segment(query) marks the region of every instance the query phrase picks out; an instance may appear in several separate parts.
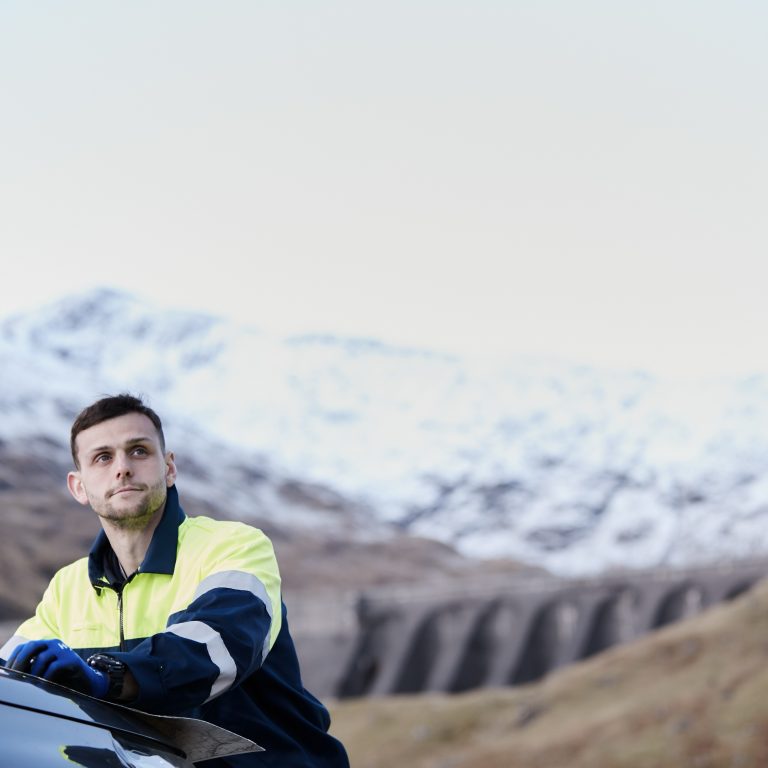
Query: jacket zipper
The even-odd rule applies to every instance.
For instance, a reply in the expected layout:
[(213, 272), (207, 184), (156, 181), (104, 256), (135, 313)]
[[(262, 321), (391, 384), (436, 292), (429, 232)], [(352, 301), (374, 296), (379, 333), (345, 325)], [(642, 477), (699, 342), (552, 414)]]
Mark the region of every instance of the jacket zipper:
[(124, 633), (124, 605), (123, 594), (125, 586), (137, 575), (138, 571), (132, 574), (126, 581), (119, 585), (115, 585), (107, 583), (101, 583), (99, 587), (105, 587), (114, 591), (117, 597), (119, 620), (119, 647), (120, 651), (127, 651)]
[(118, 590), (116, 590), (118, 603), (119, 615), (119, 646), (121, 651), (126, 651), (124, 633), (124, 621), (123, 598), (123, 591), (124, 585)]

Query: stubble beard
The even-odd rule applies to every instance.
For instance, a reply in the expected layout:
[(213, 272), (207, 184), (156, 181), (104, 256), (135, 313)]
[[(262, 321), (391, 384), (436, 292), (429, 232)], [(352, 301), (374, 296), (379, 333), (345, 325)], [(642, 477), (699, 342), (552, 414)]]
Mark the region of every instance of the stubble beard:
[(106, 498), (101, 504), (96, 504), (91, 499), (91, 505), (95, 512), (103, 521), (107, 521), (114, 526), (123, 530), (142, 530), (147, 527), (164, 504), (167, 496), (166, 484), (162, 481), (155, 486), (148, 488), (141, 496), (132, 507), (126, 507), (119, 509), (112, 504), (111, 497)]

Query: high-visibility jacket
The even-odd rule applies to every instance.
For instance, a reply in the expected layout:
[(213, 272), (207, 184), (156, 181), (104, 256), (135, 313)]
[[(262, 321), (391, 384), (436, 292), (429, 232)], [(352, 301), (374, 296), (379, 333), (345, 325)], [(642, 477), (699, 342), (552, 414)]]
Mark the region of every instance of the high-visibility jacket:
[(327, 732), (331, 719), (322, 704), (304, 688), (281, 597), (279, 573), (271, 542), (260, 530), (242, 523), (186, 516), (180, 506), (175, 486), (168, 490), (167, 505), (139, 570), (122, 584), (109, 582), (104, 564), (110, 545), (102, 530), (88, 555), (56, 572), (32, 618), (24, 622), (0, 651), (0, 657), (7, 659), (16, 646), (28, 640), (60, 638), (84, 659), (101, 650), (125, 662), (139, 685), (139, 696), (128, 705), (149, 712), (202, 718), (258, 742), (266, 751), (211, 761), (206, 766), (278, 766), (285, 768), (349, 768), (344, 747)]

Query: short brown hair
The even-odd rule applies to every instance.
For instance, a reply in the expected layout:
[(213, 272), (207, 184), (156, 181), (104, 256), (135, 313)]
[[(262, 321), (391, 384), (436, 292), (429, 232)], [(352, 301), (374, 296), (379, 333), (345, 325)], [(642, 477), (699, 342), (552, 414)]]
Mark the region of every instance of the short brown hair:
[(138, 397), (124, 393), (118, 395), (105, 397), (83, 409), (74, 421), (71, 429), (70, 442), (71, 453), (76, 468), (80, 468), (77, 452), (76, 439), (79, 433), (102, 422), (130, 413), (139, 413), (148, 417), (157, 430), (162, 451), (165, 452), (165, 440), (160, 417)]

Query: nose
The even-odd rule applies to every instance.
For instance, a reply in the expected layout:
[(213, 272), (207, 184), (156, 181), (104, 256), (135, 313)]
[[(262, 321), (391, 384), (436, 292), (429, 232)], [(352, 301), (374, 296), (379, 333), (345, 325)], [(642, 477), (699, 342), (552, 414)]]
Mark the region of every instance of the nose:
[(116, 456), (115, 467), (117, 478), (131, 476), (132, 472), (131, 466), (129, 458), (126, 454), (118, 453)]

